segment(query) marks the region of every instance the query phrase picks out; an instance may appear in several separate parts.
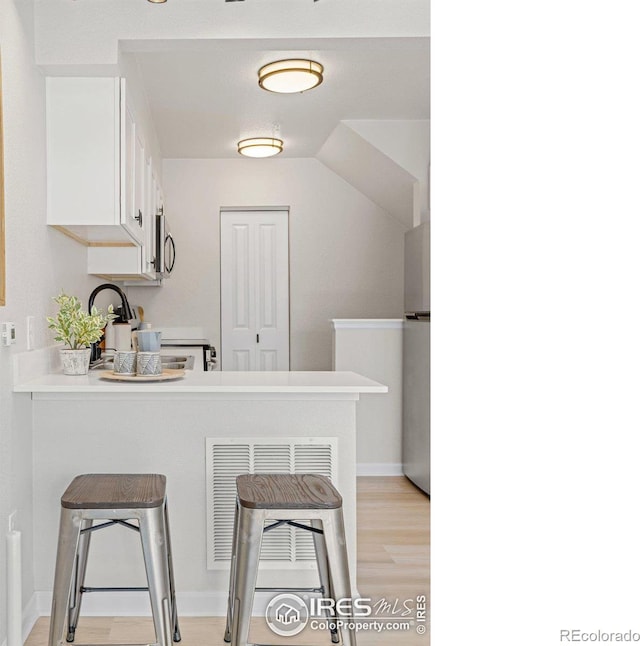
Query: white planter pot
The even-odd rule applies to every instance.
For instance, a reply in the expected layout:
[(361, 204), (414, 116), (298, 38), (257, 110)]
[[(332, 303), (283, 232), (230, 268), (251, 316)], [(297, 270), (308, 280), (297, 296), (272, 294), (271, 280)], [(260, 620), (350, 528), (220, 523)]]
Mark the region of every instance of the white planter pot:
[(88, 372), (91, 352), (91, 348), (84, 348), (80, 349), (59, 349), (63, 370), (63, 374), (68, 375), (86, 375)]

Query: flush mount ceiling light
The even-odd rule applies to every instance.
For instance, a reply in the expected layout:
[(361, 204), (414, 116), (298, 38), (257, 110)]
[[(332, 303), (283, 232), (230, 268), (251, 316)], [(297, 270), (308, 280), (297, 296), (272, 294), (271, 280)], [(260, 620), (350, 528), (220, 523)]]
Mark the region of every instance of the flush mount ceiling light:
[(279, 139), (270, 137), (272, 138), (251, 138), (242, 140), (238, 142), (238, 152), (245, 156), (257, 158), (263, 158), (273, 156), (283, 151), (283, 141)]
[(271, 92), (282, 93), (293, 93), (306, 91), (319, 85), (323, 80), (323, 67), (320, 63), (306, 59), (290, 59), (272, 62), (260, 68), (258, 74), (260, 87)]

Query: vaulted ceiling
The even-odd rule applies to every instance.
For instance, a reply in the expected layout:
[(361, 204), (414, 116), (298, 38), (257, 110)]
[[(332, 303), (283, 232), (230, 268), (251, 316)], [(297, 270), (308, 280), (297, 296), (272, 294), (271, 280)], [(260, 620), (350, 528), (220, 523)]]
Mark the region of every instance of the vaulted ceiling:
[[(235, 143), (240, 139), (257, 136), (280, 136), (285, 142), (284, 157), (313, 157), (339, 123), (345, 120), (423, 120), (429, 118), (429, 38), (379, 38), (271, 39), (235, 39), (174, 43), (169, 50), (163, 45), (144, 44), (147, 51), (133, 51), (145, 87), (163, 155), (168, 158), (221, 158), (237, 156)], [(283, 95), (262, 90), (257, 84), (257, 71), (264, 63), (295, 57), (312, 58), (325, 66), (324, 81), (319, 87), (303, 93)]]

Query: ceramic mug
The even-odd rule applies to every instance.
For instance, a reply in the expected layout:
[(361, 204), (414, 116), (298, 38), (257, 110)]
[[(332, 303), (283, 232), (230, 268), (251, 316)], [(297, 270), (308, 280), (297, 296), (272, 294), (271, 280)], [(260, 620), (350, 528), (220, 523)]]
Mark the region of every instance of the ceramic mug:
[(162, 332), (154, 330), (145, 329), (135, 331), (132, 335), (134, 349), (140, 352), (159, 352), (161, 347), (161, 342)]
[(158, 375), (162, 374), (162, 366), (159, 352), (137, 352), (136, 375), (141, 376)]
[(130, 350), (124, 351), (120, 350), (116, 350), (114, 356), (114, 366), (113, 370), (115, 374), (130, 375), (136, 375), (136, 352)]

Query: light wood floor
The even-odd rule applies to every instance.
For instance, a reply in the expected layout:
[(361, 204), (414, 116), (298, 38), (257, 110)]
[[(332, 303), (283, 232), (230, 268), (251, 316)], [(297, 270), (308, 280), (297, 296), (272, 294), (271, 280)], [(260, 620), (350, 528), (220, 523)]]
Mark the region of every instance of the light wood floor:
[[(370, 597), (376, 602), (383, 600), (392, 606), (398, 599), (397, 610), (401, 608), (404, 601), (424, 594), (430, 607), (429, 549), (430, 545), (429, 498), (405, 479), (400, 477), (360, 477), (358, 481), (357, 505), (358, 521), (358, 584), (361, 597)], [(76, 644), (154, 643), (154, 632), (150, 618), (115, 617), (81, 617), (76, 634)], [(225, 621), (223, 617), (180, 617), (182, 640), (179, 646), (222, 646)], [(430, 643), (428, 634), (419, 635), (415, 626), (406, 631), (358, 632), (358, 646), (426, 646)], [(255, 642), (272, 644), (331, 645), (327, 632), (307, 630), (291, 639), (277, 638), (268, 628), (263, 618), (253, 618), (250, 638)], [(36, 624), (24, 646), (47, 646), (49, 618), (41, 617)], [(404, 621), (398, 612), (386, 611), (378, 616), (393, 616), (395, 621)]]

